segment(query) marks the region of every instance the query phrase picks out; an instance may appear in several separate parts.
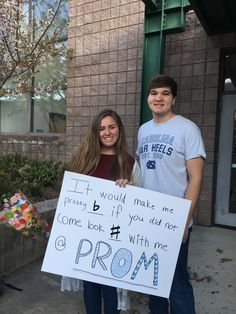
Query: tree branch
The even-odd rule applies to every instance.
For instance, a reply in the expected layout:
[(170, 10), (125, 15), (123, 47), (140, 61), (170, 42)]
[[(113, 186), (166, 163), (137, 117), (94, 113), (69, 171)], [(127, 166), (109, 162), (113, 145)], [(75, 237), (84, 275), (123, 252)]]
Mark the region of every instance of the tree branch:
[(52, 20), (51, 19), (50, 23), (45, 29), (41, 35), (38, 39), (37, 42), (36, 42), (34, 47), (29, 55), (29, 56), (33, 54), (36, 49), (43, 38), (46, 34), (49, 29), (53, 23), (59, 11), (62, 1), (63, 0), (59, 0), (56, 10), (54, 13)]

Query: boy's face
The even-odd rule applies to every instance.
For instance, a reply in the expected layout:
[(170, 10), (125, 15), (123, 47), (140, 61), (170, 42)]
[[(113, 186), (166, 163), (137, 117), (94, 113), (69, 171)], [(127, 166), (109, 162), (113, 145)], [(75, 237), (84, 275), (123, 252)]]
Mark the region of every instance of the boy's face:
[(157, 117), (158, 119), (162, 119), (163, 121), (168, 120), (171, 116), (172, 118), (172, 106), (173, 106), (175, 102), (175, 98), (172, 94), (171, 89), (168, 87), (159, 87), (151, 89), (147, 99), (149, 107), (153, 114), (154, 118)]

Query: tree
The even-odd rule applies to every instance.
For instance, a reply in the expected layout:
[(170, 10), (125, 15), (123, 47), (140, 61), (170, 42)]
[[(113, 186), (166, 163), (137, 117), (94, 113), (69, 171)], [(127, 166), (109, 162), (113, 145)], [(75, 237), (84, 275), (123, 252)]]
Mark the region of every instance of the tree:
[[(39, 82), (32, 84), (35, 76), (39, 73), (42, 66), (54, 59), (71, 57), (72, 51), (66, 47), (66, 41), (68, 22), (67, 0), (27, 0), (0, 0), (0, 5), (1, 9), (0, 14), (0, 96), (13, 95), (17, 93), (22, 93), (31, 92), (35, 90), (44, 90), (43, 82)], [(51, 86), (60, 84), (55, 76), (50, 82)]]

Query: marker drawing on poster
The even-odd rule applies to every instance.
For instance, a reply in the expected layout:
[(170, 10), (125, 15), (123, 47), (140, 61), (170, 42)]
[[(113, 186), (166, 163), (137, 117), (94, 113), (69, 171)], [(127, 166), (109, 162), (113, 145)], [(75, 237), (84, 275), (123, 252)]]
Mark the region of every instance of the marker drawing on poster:
[(190, 201), (132, 186), (121, 188), (115, 185), (115, 182), (65, 171), (61, 192), (59, 198), (52, 229), (43, 263), (42, 270), (48, 272), (127, 289), (160, 296), (168, 297), (185, 226), (190, 206)]

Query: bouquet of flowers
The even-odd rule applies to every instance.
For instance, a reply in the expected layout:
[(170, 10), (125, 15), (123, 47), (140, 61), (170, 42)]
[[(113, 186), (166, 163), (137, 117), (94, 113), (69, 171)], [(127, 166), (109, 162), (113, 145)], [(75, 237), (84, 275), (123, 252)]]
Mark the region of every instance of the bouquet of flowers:
[(26, 236), (30, 236), (35, 239), (40, 239), (46, 241), (49, 236), (50, 229), (48, 224), (45, 220), (41, 214), (29, 201), (21, 191), (8, 198), (4, 199), (4, 201), (0, 208), (0, 224), (2, 224), (12, 228), (17, 231), (23, 232), (21, 233)]

